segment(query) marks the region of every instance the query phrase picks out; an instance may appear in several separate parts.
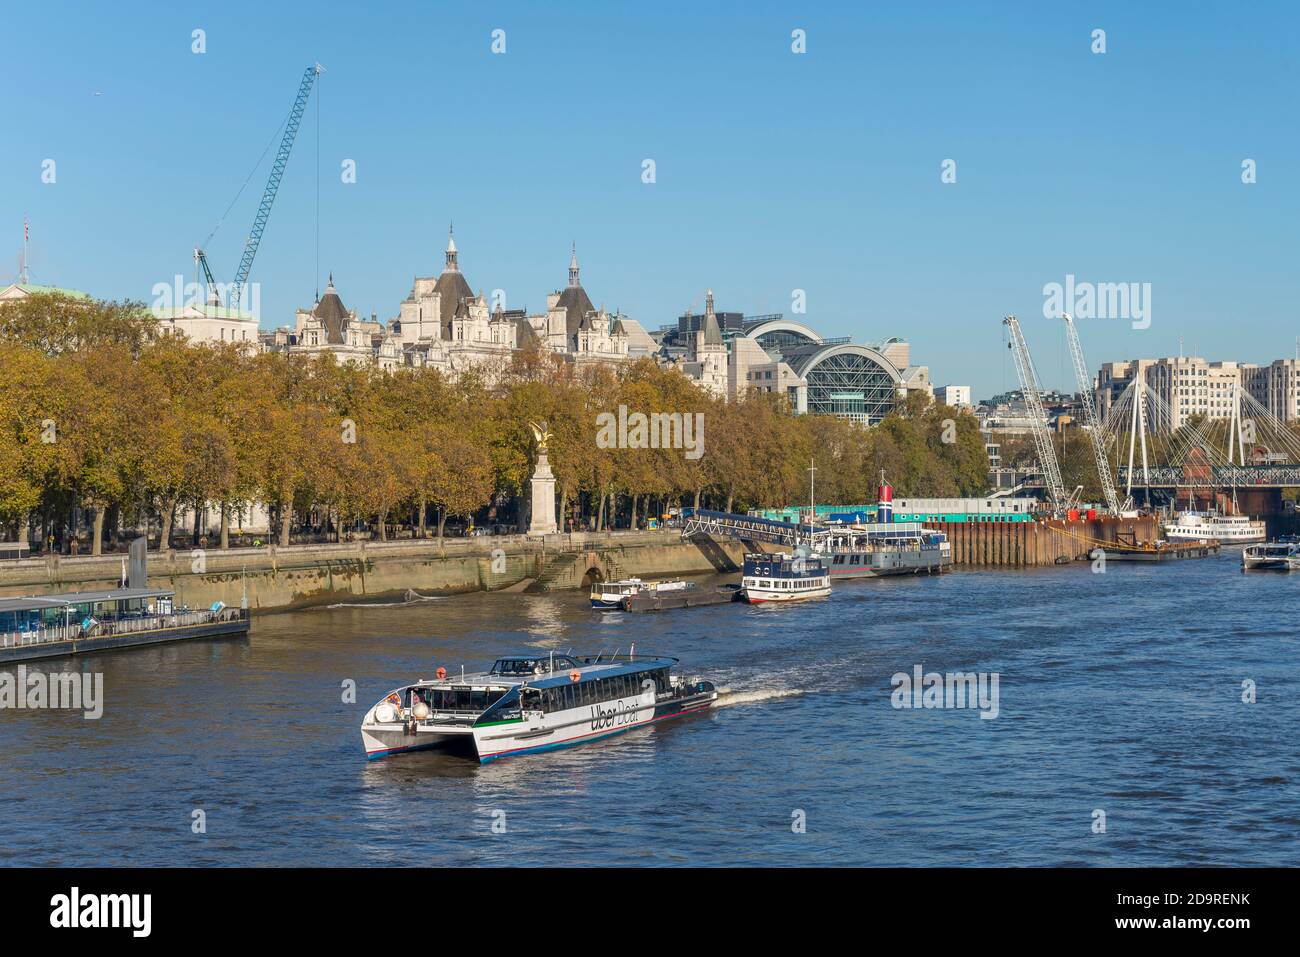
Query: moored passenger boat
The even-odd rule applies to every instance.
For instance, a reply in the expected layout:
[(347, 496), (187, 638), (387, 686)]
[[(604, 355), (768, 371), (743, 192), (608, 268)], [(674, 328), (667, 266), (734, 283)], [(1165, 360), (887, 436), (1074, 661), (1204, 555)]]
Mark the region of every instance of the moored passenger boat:
[(1285, 571), (1300, 570), (1300, 544), (1292, 542), (1279, 541), (1265, 544), (1253, 544), (1243, 548), (1242, 559), (1242, 570), (1280, 570)]
[(435, 681), (423, 680), (392, 692), (368, 711), (361, 728), (368, 758), (377, 758), (402, 751), (457, 745), (483, 762), (586, 743), (646, 725), (706, 709), (717, 700), (717, 691), (710, 682), (671, 675), (676, 658), (620, 655), (578, 658), (568, 655), (511, 655), (499, 659), (488, 672), (462, 676), (459, 680), (448, 680), (443, 673)]
[(1262, 542), (1267, 539), (1266, 522), (1251, 519), (1244, 515), (1226, 515), (1213, 511), (1202, 512), (1188, 511), (1181, 514), (1176, 521), (1166, 522), (1163, 526), (1166, 538), (1171, 541), (1216, 540), (1226, 545)]
[(625, 598), (646, 593), (669, 593), (694, 587), (693, 583), (680, 580), (649, 582), (636, 577), (619, 581), (594, 583), (589, 597), (592, 607), (607, 608), (616, 608), (622, 605)]
[(744, 557), (742, 584), (745, 600), (750, 603), (789, 602), (824, 597), (830, 594), (830, 575), (821, 557), (784, 553), (750, 553)]
[(939, 573), (952, 564), (951, 545), (943, 532), (925, 528), (921, 523), (903, 522), (886, 522), (829, 527), (818, 544), (833, 579), (871, 577), (905, 574)]

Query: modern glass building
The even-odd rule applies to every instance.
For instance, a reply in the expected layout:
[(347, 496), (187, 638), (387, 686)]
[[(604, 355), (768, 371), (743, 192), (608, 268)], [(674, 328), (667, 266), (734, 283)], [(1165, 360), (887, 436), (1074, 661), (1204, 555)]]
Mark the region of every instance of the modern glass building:
[(809, 345), (786, 353), (784, 357), (791, 369), (807, 382), (806, 411), (811, 414), (827, 414), (847, 418), (868, 425), (875, 425), (896, 406), (902, 386), (902, 376), (892, 363), (872, 347), (848, 342)]

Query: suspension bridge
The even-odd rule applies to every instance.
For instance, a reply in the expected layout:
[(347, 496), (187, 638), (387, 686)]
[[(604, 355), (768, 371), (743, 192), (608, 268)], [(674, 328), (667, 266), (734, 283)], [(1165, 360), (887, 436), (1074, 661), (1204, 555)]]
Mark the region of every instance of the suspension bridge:
[[(1114, 515), (1132, 514), (1135, 490), (1149, 498), (1152, 490), (1170, 491), (1194, 501), (1198, 497), (1246, 494), (1251, 512), (1264, 513), (1280, 511), (1282, 488), (1300, 487), (1300, 427), (1278, 416), (1254, 397), (1239, 379), (1231, 385), (1211, 388), (1208, 383), (1183, 384), (1170, 381), (1163, 393), (1149, 384), (1146, 370), (1136, 370), (1132, 381), (1103, 414), (1072, 317), (1064, 314), (1063, 319), (1083, 409), (1083, 419), (1107, 513)], [(1045, 497), (1058, 514), (1078, 503), (1083, 486), (1067, 492), (1043, 404), (1039, 382), (1023, 333), (1015, 316), (1006, 316), (1004, 320), (1029, 414)], [(1214, 417), (1205, 414), (1208, 397), (1191, 393), (1217, 391)]]

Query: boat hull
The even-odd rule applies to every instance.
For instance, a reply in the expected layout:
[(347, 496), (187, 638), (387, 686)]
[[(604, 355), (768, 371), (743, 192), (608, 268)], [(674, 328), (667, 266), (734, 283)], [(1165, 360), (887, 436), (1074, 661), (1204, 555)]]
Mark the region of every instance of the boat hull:
[(1243, 570), (1252, 571), (1285, 571), (1300, 570), (1300, 559), (1263, 559), (1251, 561), (1243, 561)]
[(1283, 571), (1300, 570), (1300, 545), (1289, 543), (1281, 544), (1280, 543), (1247, 547), (1242, 554), (1242, 571)]
[(757, 590), (746, 590), (744, 600), (750, 604), (783, 603), (802, 601), (826, 597), (830, 595), (832, 589), (828, 586), (822, 588), (810, 589), (800, 592), (788, 592)]
[[(951, 564), (951, 551), (929, 550), (920, 551), (886, 550), (876, 552), (833, 554), (826, 559), (832, 580), (880, 577), (911, 574), (938, 574)], [(842, 557), (845, 561), (837, 564), (835, 560)], [(852, 562), (852, 557), (858, 557), (857, 565)]]
[(587, 744), (643, 727), (706, 710), (717, 701), (717, 691), (712, 690), (656, 703), (652, 694), (554, 713), (539, 719), (492, 724), (474, 728), (474, 740), (480, 763), (539, 753)]
[(367, 759), (374, 760), (397, 754), (429, 749), (468, 750), (473, 753), (473, 737), (469, 726), (456, 730), (436, 731), (420, 729), (411, 734), (402, 723), (362, 726), (362, 737)]

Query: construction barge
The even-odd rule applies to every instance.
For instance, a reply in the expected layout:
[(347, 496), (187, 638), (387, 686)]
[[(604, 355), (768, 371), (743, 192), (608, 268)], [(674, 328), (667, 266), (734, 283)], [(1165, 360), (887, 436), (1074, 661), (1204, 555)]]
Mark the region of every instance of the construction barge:
[(1153, 563), (1211, 557), (1220, 553), (1221, 547), (1217, 540), (1209, 541), (1160, 541), (1138, 545), (1116, 543), (1108, 547), (1099, 546), (1097, 550), (1101, 552), (1106, 562), (1142, 562)]
[(620, 603), (622, 610), (630, 612), (650, 612), (722, 604), (744, 601), (739, 584), (724, 585), (711, 588), (701, 588), (691, 583), (685, 588), (673, 590), (647, 590), (625, 596)]

